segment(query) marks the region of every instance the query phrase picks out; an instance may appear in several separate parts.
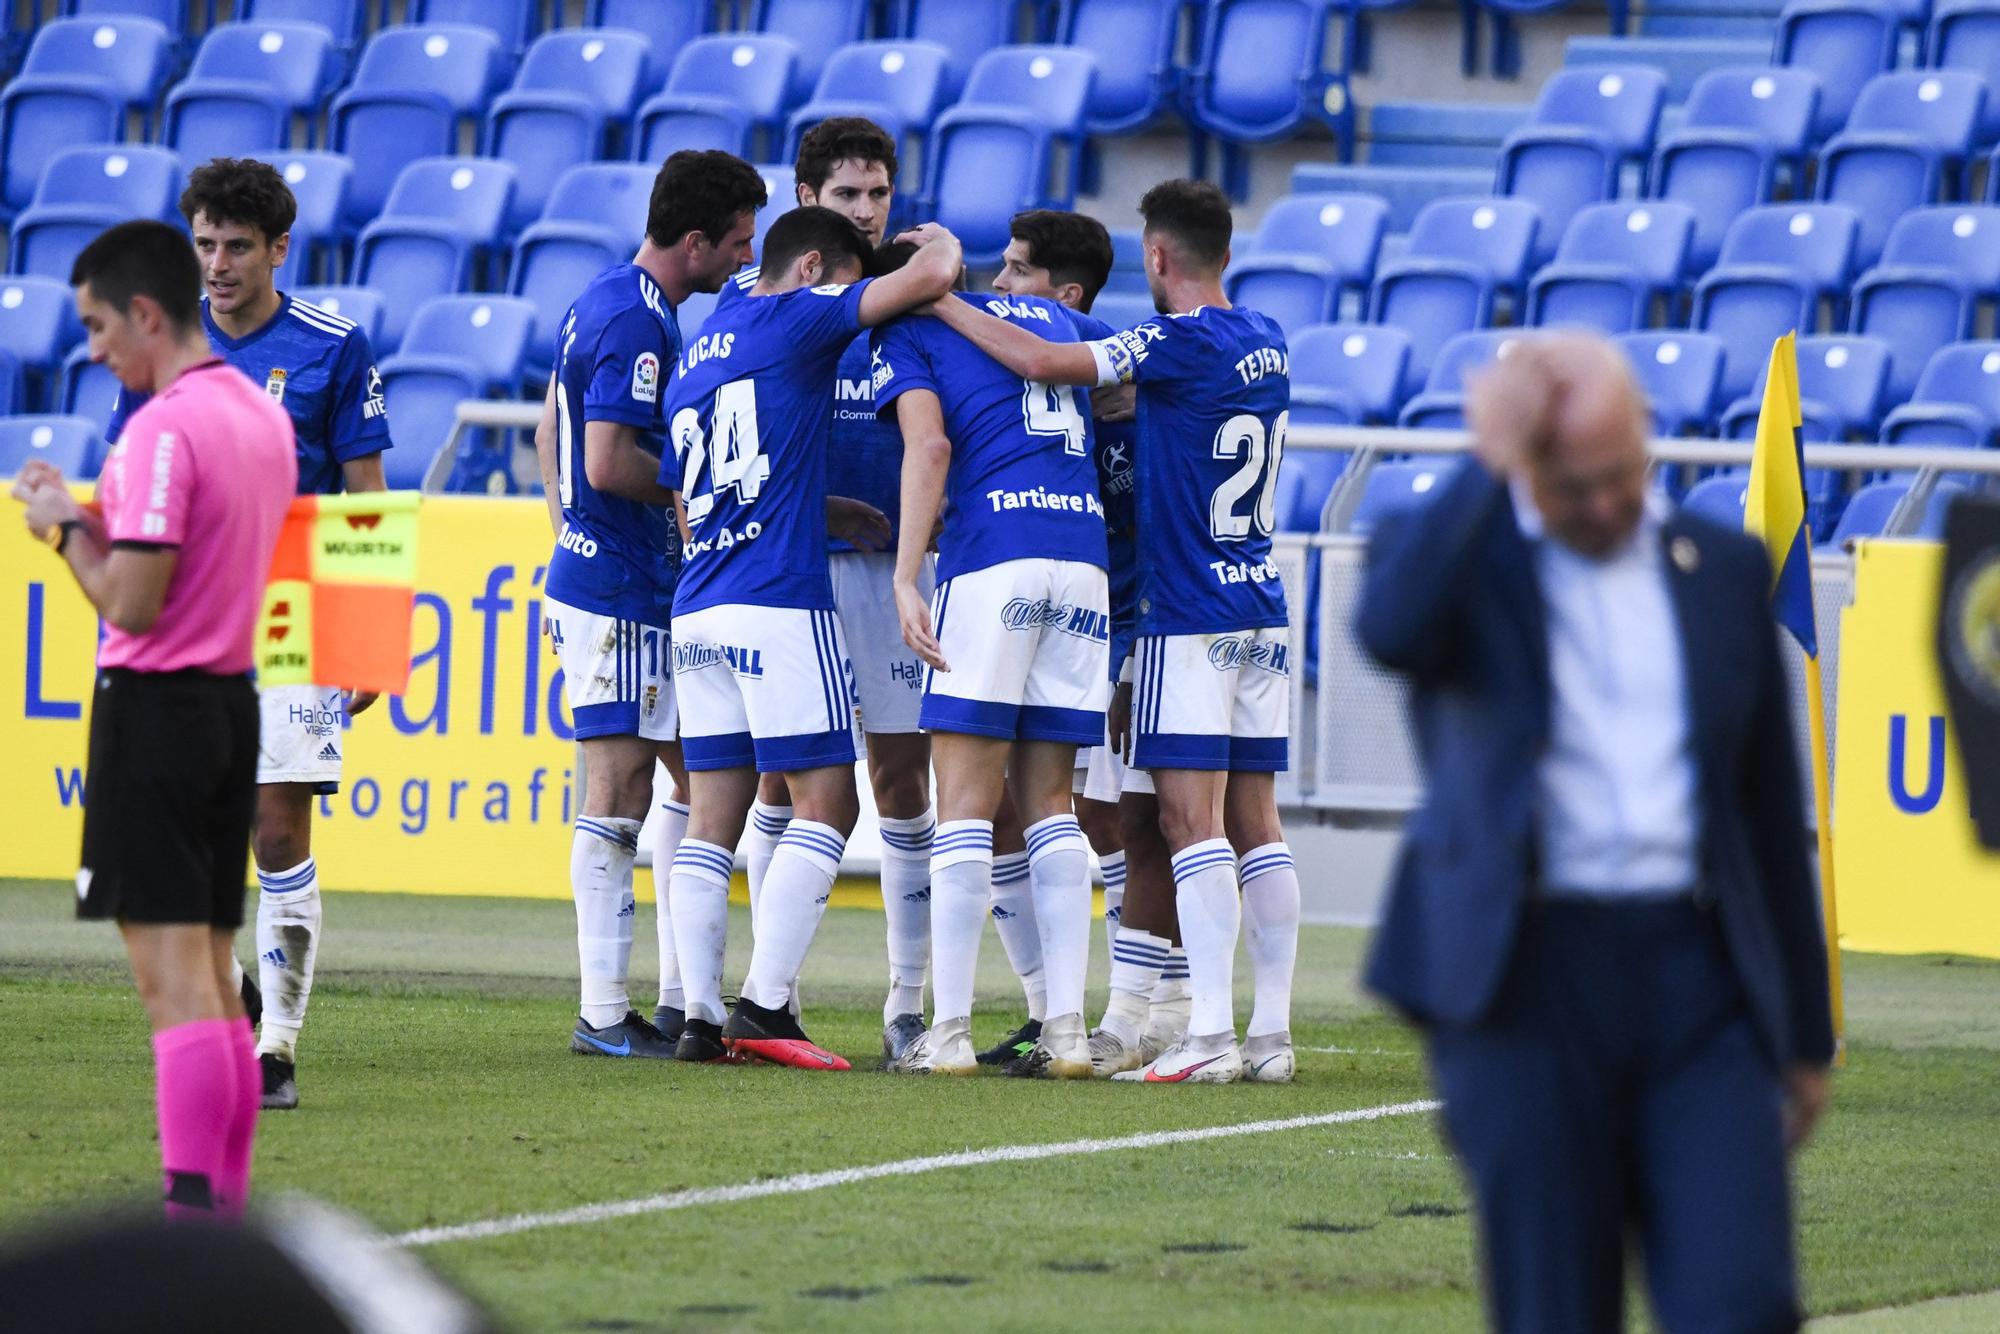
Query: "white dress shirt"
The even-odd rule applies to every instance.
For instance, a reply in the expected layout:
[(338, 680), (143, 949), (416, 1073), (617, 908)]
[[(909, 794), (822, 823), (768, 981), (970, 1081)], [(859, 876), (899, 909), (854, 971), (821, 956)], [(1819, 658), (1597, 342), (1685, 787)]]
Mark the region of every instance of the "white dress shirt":
[(1552, 691), (1550, 735), (1536, 775), (1543, 884), (1561, 894), (1614, 896), (1690, 890), (1697, 879), (1699, 823), (1680, 628), (1669, 589), (1661, 531), (1664, 503), (1654, 495), (1634, 536), (1602, 561), (1583, 556), (1548, 535), (1524, 487), (1514, 488), (1521, 530), (1534, 546), (1537, 579), (1545, 603)]

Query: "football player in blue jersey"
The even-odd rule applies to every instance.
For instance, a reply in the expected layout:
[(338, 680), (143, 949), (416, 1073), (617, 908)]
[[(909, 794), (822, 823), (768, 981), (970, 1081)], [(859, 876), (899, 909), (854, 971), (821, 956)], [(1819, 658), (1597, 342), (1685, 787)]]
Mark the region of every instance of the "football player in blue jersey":
[[(1294, 1066), (1288, 1015), (1299, 918), (1298, 882), (1278, 818), (1273, 776), (1287, 764), (1290, 676), (1285, 594), (1270, 553), (1277, 477), (1289, 414), (1288, 356), (1281, 330), (1264, 315), (1230, 306), (1221, 287), (1233, 223), (1226, 198), (1211, 184), (1178, 179), (1153, 187), (1141, 201), (1147, 280), (1162, 317), (1087, 344), (1053, 343), (962, 302), (940, 303), (939, 316), (1024, 379), (1052, 385), (1137, 385), (1138, 623), (1129, 709), (1113, 706), (1113, 739), (1130, 727), (1133, 765), (1153, 771), (1163, 833), (1172, 852), (1177, 908), (1193, 989), (1189, 1034), (1144, 1068), (1117, 1076), (1157, 1082), (1228, 1082), (1239, 1078), (1290, 1079)], [(1231, 991), (1233, 955), (1242, 918), (1247, 915), (1257, 997), (1244, 1050), (1236, 1044)]]
[[(902, 1062), (923, 1030), (923, 977), (929, 958), (929, 860), (934, 829), (929, 782), (930, 748), (918, 720), (922, 664), (903, 642), (894, 619), (893, 552), (862, 550), (836, 537), (828, 546), (835, 610), (849, 645), (868, 767), (883, 845), (880, 880), (886, 921), (889, 985), (883, 1012), (885, 1062)], [(873, 247), (882, 244), (893, 206), (898, 160), (895, 139), (876, 122), (855, 116), (825, 119), (802, 136), (795, 162), (797, 204), (825, 206), (856, 224)], [(868, 503), (896, 523), (902, 442), (892, 422), (879, 420), (872, 401), (869, 340), (864, 332), (851, 343), (828, 382), (833, 414), (828, 465), (829, 493)], [(793, 810), (782, 774), (764, 774), (745, 843), (754, 921), (765, 872)], [(724, 305), (752, 289), (760, 274), (753, 270), (737, 275), (723, 291)]]
[[(1169, 851), (1159, 832), (1157, 803), (1149, 773), (1126, 766), (1120, 748), (1102, 744), (1078, 751), (1075, 790), (1076, 817), (1099, 858), (1105, 885), (1105, 922), (1110, 958), (1110, 1000), (1102, 1022), (1090, 1035), (1093, 1066), (1100, 1077), (1136, 1067), (1156, 1058), (1185, 1028), (1188, 1010), (1186, 981), (1167, 978), (1179, 946)], [(1003, 293), (1051, 298), (1069, 309), (1080, 337), (1106, 338), (1117, 331), (1089, 314), (1114, 265), (1111, 238), (1101, 222), (1081, 213), (1037, 209), (1014, 216), (995, 289)], [(1107, 528), (1111, 631), (1110, 671), (1114, 679), (1132, 651), (1138, 613), (1134, 472), (1136, 432), (1128, 386), (1091, 394), (1095, 431), (1094, 454)]]
[[(535, 442), (557, 539), (548, 570), (544, 607), (585, 763), (585, 792), (573, 835), (571, 865), (581, 977), (581, 1012), (569, 1044), (580, 1053), (671, 1060), (683, 1015), (675, 953), (668, 871), (687, 821), (669, 628), (681, 542), (671, 488), (660, 483), (665, 398), (683, 342), (673, 310), (693, 292), (713, 292), (750, 257), (755, 211), (766, 202), (766, 187), (755, 169), (728, 153), (682, 151), (668, 157), (653, 185), (645, 239), (634, 261), (603, 271), (575, 300), (558, 329), (555, 368)], [(627, 978), (635, 912), (631, 881), (638, 842), (653, 797), (656, 760), (666, 765), (678, 789), (662, 810), (653, 850), (662, 975), (659, 1006), (650, 1024), (630, 1007)]]
[[(904, 439), (903, 515), (894, 587), (902, 634), (928, 665), (921, 719), (932, 735), (939, 790), (939, 823), (932, 859), (932, 923), (935, 1017), (923, 1070), (968, 1075), (980, 1068), (970, 1034), (975, 959), (992, 895), (993, 817), (1008, 786), (1025, 829), (1030, 889), (1041, 950), (1047, 1014), (1035, 1046), (1002, 1069), (1020, 1077), (1090, 1078), (1093, 1071), (1083, 1010), (1091, 914), (1089, 853), (1071, 804), (1076, 748), (1102, 742), (1110, 685), (1105, 519), (1097, 485), (1088, 394), (1032, 381), (1010, 372), (940, 320), (911, 317), (876, 333), (874, 373), (877, 407), (894, 413)], [(961, 295), (942, 304), (976, 306), (1038, 338), (1074, 343), (1078, 335), (1064, 306), (1040, 296)], [(931, 531), (942, 511), (936, 594), (928, 598), (920, 583)]]
[[(847, 1062), (810, 1042), (789, 1007), (795, 980), (822, 915), (858, 810), (853, 773), (854, 680), (828, 569), (828, 537), (885, 541), (887, 523), (875, 508), (853, 500), (829, 501), (826, 473), (834, 404), (826, 385), (857, 334), (949, 292), (962, 266), (961, 248), (951, 234), (932, 225), (911, 234), (922, 246), (908, 267), (881, 279), (863, 279), (873, 249), (854, 223), (829, 209), (808, 206), (779, 217), (767, 234), (761, 275), (744, 297), (720, 305), (685, 349), (666, 406), (674, 459), (661, 468), (661, 483), (678, 488), (691, 534), (674, 604), (674, 669), (683, 709), (683, 745), (691, 783), (693, 816), (672, 868), (674, 919), (688, 1013), (677, 1053), (683, 1060), (712, 1061), (728, 1051), (810, 1069), (846, 1069)], [(766, 873), (753, 926), (753, 953), (740, 998), (724, 1025), (720, 990), (731, 862), (762, 773), (785, 774), (794, 810)]]
[[(180, 201), (203, 271), (202, 317), (210, 344), (225, 361), (252, 378), (285, 408), (295, 427), (300, 495), (384, 490), (381, 452), (391, 445), (383, 389), (366, 333), (351, 321), (277, 290), (274, 277), (289, 252), (297, 202), (279, 171), (261, 160), (216, 158), (193, 170)], [(256, 928), (260, 988), (243, 987), (253, 1015), (261, 1008), (258, 1048), (264, 1109), (282, 1110), (297, 1107), (296, 1050), (312, 987), (322, 920), (319, 880), (310, 844), (313, 797), (336, 790), (341, 772), (344, 727), (377, 699), (372, 693), (300, 685), (260, 691), (261, 739), (253, 849), (260, 888)], [(114, 442), (147, 396), (120, 391), (106, 436)]]

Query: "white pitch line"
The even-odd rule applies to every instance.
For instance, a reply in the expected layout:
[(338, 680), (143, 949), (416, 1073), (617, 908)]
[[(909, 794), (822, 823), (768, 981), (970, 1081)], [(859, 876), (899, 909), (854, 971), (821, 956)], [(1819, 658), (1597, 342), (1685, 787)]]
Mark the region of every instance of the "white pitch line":
[(391, 1239), (394, 1244), (411, 1247), (496, 1238), (546, 1228), (587, 1225), (631, 1217), (776, 1196), (800, 1194), (846, 1185), (953, 1169), (1157, 1147), (1399, 1117), (1437, 1110), (1439, 1102), (1424, 1100), (1275, 1120), (1267, 1120), (1191, 1129), (1030, 1145), (1011, 1145), (777, 1178), (728, 1186), (697, 1188), (635, 1199), (582, 1206), (571, 1209), (414, 1230)]

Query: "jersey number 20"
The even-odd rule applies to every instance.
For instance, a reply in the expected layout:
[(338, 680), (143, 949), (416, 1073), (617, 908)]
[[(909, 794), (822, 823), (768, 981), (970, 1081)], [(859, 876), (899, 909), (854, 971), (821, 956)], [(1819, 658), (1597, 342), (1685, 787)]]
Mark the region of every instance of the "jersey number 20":
[[(704, 520), (721, 493), (734, 488), (740, 504), (755, 501), (771, 471), (770, 459), (761, 454), (754, 383), (747, 379), (726, 383), (715, 392), (712, 418), (713, 440), (704, 435), (699, 414), (694, 408), (685, 408), (676, 414), (670, 427), (674, 446), (684, 463), (682, 492), (690, 526)], [(710, 486), (705, 494), (697, 490), (704, 469), (710, 470)]]
[(1268, 434), (1260, 418), (1242, 413), (1225, 421), (1213, 443), (1213, 458), (1223, 461), (1243, 460), (1242, 465), (1214, 491), (1211, 501), (1211, 530), (1218, 540), (1239, 542), (1255, 531), (1268, 538), (1275, 526), (1275, 505), (1277, 480), (1289, 422), (1289, 412), (1281, 412), (1273, 419)]

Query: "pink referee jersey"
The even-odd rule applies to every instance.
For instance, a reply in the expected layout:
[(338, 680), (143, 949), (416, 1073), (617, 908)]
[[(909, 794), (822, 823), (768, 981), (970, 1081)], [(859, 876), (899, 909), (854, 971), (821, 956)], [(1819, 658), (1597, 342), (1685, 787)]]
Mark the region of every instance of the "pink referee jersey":
[(293, 425), (279, 404), (239, 371), (216, 359), (185, 372), (132, 415), (103, 467), (96, 493), (110, 541), (178, 547), (179, 553), (157, 622), (144, 634), (131, 635), (107, 623), (99, 646), (98, 665), (150, 672), (198, 670), (218, 675), (246, 674), (253, 666), (253, 640), (272, 552), (296, 486), (297, 461)]

